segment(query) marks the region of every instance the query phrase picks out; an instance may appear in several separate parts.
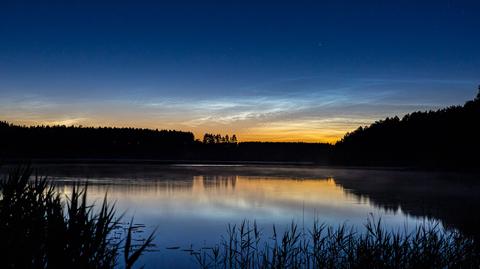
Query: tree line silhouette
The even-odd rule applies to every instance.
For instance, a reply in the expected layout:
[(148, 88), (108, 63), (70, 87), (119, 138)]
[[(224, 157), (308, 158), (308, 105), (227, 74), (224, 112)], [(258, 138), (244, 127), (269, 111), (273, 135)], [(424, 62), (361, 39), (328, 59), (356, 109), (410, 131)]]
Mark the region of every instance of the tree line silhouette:
[(203, 142), (205, 144), (209, 144), (228, 143), (238, 143), (237, 138), (235, 134), (233, 134), (230, 138), (228, 134), (227, 134), (224, 136), (220, 135), (222, 134), (217, 134), (215, 135), (210, 133), (206, 133), (205, 135), (204, 133)]
[(478, 168), (480, 144), (480, 90), (475, 99), (467, 102), (462, 106), (453, 106), (434, 111), (414, 112), (401, 117), (389, 117), (346, 134), (341, 140), (334, 145), (323, 143), (238, 142), (236, 135), (225, 135), (206, 133), (202, 140), (195, 140), (194, 133), (170, 130), (158, 130), (131, 128), (125, 128), (66, 126), (21, 126), (0, 121), (0, 158), (5, 159), (54, 158), (129, 158), (167, 160), (232, 161), (303, 162), (339, 165), (406, 166)]
[(324, 161), (332, 145), (327, 144), (295, 143), (238, 142), (236, 135), (205, 134), (202, 141), (194, 139), (194, 133), (170, 130), (158, 130), (131, 128), (124, 128), (68, 126), (19, 126), (3, 121), (0, 125), (0, 159), (22, 159), (69, 158), (102, 159), (144, 159), (167, 160), (233, 161), (292, 162), (311, 162)]
[(479, 163), (480, 137), (480, 87), (479, 92), (475, 99), (467, 102), (462, 106), (452, 106), (434, 111), (416, 112), (408, 114), (401, 118), (395, 117), (378, 121), (366, 127), (360, 127), (356, 130), (345, 135), (335, 146), (335, 151), (331, 161), (338, 164), (361, 165), (389, 165), (393, 166), (402, 165), (437, 167), (467, 167), (478, 168)]
[(176, 159), (181, 157), (186, 148), (194, 142), (194, 133), (168, 130), (157, 130), (130, 128), (118, 128), (102, 127), (98, 128), (75, 126), (21, 126), (10, 124), (6, 122), (0, 122), (0, 156), (4, 157), (31, 158), (98, 157), (106, 158), (115, 157), (155, 157)]

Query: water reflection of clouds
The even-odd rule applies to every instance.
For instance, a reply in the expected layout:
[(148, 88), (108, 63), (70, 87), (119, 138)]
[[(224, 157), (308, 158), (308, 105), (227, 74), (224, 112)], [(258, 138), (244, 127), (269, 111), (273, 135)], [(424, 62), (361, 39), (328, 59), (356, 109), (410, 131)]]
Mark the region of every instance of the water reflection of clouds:
[[(334, 226), (345, 224), (361, 231), (370, 214), (382, 218), (383, 223), (388, 227), (396, 229), (411, 229), (424, 219), (407, 215), (396, 207), (395, 211), (386, 209), (370, 199), (367, 190), (362, 190), (360, 186), (367, 186), (370, 191), (379, 187), (378, 180), (387, 181), (382, 186), (394, 186), (390, 178), (404, 178), (406, 174), (398, 172), (379, 172), (374, 170), (330, 169), (314, 167), (284, 166), (206, 166), (184, 165), (180, 166), (154, 165), (80, 165), (76, 166), (63, 165), (59, 166), (43, 166), (42, 174), (49, 174), (57, 186), (64, 194), (68, 195), (74, 182), (89, 182), (88, 191), (88, 198), (99, 205), (107, 192), (109, 201), (115, 201), (119, 213), (125, 212), (127, 219), (134, 214), (136, 222), (146, 224), (147, 230), (158, 227), (158, 236), (156, 242), (159, 249), (174, 245), (189, 248), (192, 243), (194, 247), (209, 246), (216, 243), (225, 232), (228, 224), (238, 224), (244, 220), (256, 221), (262, 231), (269, 236), (274, 225), (281, 231), (293, 221), (308, 228), (315, 219)], [(162, 251), (155, 253), (147, 253), (144, 258), (156, 264), (166, 264), (187, 258), (183, 252), (168, 253)], [(190, 262), (186, 260), (184, 268), (189, 268)], [(403, 181), (398, 181), (395, 188), (403, 189), (398, 183)]]
[[(228, 220), (245, 218), (252, 219), (302, 219), (306, 213), (309, 219), (316, 217), (334, 222), (338, 219), (346, 219), (356, 218), (364, 220), (365, 216), (372, 212), (402, 216), (401, 212), (384, 211), (372, 206), (367, 198), (347, 192), (331, 178), (302, 179), (298, 178), (282, 178), (259, 176), (206, 175), (208, 176), (188, 176), (188, 179), (178, 180), (120, 180), (106, 179), (90, 182), (89, 189), (89, 196), (96, 201), (100, 200), (107, 191), (110, 200), (115, 200), (122, 209), (127, 209), (148, 214), (157, 214), (184, 218), (185, 216)], [(71, 181), (57, 178), (57, 184), (65, 183), (69, 185)], [(68, 194), (68, 186), (63, 190)]]

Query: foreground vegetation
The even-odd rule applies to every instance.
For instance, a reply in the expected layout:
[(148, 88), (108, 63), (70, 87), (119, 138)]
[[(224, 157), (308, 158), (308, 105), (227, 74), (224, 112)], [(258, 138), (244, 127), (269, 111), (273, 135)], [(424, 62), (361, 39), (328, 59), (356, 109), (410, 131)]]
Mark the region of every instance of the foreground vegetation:
[[(266, 237), (255, 223), (244, 222), (237, 226), (229, 225), (226, 236), (222, 238), (218, 245), (192, 253), (200, 268), (416, 268), (480, 268), (480, 249), (478, 243), (456, 230), (444, 230), (440, 225), (433, 223), (422, 224), (411, 232), (401, 231), (388, 231), (382, 223), (371, 218), (366, 224), (363, 233), (343, 225), (336, 228), (315, 222), (309, 230), (293, 224), (283, 233), (277, 233), (274, 226), (272, 236)], [(76, 185), (67, 199), (63, 199), (53, 186), (44, 178), (31, 179), (29, 168), (14, 170), (0, 182), (0, 268), (111, 268), (120, 267), (131, 268), (145, 250), (152, 246), (153, 234), (139, 243), (133, 237), (136, 226), (123, 224), (116, 215), (114, 206), (108, 204), (106, 198), (101, 206), (97, 207), (87, 204), (87, 190)]]
[(113, 205), (109, 205), (105, 199), (101, 207), (95, 207), (87, 204), (87, 189), (75, 185), (68, 200), (64, 199), (45, 178), (36, 178), (34, 181), (30, 180), (31, 171), (27, 168), (18, 168), (0, 181), (0, 268), (67, 268), (71, 269), (80, 268), (116, 268), (119, 263), (119, 257), (122, 253), (125, 268), (131, 268), (141, 255), (151, 244), (153, 240), (153, 234), (139, 243), (132, 236), (137, 227), (132, 224), (126, 225), (120, 222), (121, 218), (117, 216)]
[(380, 222), (370, 220), (365, 226), (367, 232), (359, 233), (344, 226), (334, 228), (315, 222), (311, 230), (305, 231), (293, 224), (281, 235), (277, 234), (274, 226), (272, 238), (264, 238), (257, 225), (244, 222), (238, 226), (228, 226), (227, 235), (222, 240), (220, 244), (212, 248), (202, 250), (194, 254), (199, 266), (203, 268), (350, 268), (422, 268), (480, 268), (480, 256), (475, 242), (456, 231), (445, 231), (435, 224), (426, 224), (418, 227), (411, 233), (386, 231)]

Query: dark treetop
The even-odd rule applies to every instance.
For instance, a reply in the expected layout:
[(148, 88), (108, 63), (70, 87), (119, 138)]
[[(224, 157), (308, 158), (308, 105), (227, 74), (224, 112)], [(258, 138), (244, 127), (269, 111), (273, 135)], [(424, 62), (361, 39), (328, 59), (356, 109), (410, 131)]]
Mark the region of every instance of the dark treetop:
[(453, 168), (477, 168), (479, 163), (480, 135), (480, 92), (475, 99), (467, 102), (462, 106), (453, 106), (435, 111), (415, 112), (406, 115), (402, 118), (396, 117), (384, 119), (346, 134), (336, 145), (313, 143), (238, 142), (236, 136), (205, 134), (203, 141), (196, 140), (191, 132), (126, 128), (94, 128), (58, 126), (37, 126), (29, 127), (13, 125), (6, 122), (0, 122), (0, 157), (5, 159), (52, 158), (107, 158), (122, 159), (126, 158), (166, 160), (231, 161), (303, 162), (344, 165), (392, 166), (411, 166)]

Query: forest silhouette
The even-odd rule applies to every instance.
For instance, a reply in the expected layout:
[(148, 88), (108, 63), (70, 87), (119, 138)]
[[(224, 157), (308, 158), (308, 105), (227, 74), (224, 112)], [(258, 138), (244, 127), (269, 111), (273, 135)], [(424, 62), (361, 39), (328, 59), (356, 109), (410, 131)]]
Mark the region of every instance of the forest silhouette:
[(173, 130), (160, 130), (129, 128), (66, 126), (21, 126), (0, 121), (0, 158), (4, 160), (59, 158), (112, 159), (144, 159), (177, 161), (182, 160), (188, 161), (267, 162), (302, 162), (335, 165), (378, 166), (414, 166), (444, 168), (477, 168), (480, 160), (479, 154), (480, 144), (480, 90), (475, 99), (467, 102), (462, 106), (452, 106), (435, 111), (413, 112), (400, 118), (396, 116), (375, 122), (369, 126), (361, 127), (347, 134), (335, 144), (319, 143), (253, 142), (238, 142), (236, 135), (205, 134), (202, 140), (195, 140), (193, 133)]
[(405, 115), (402, 119), (398, 117), (388, 118), (376, 122), (367, 127), (360, 127), (356, 130), (345, 135), (335, 146), (335, 152), (333, 158), (334, 163), (354, 165), (424, 166), (429, 167), (478, 167), (479, 162), (480, 136), (480, 87), (479, 92), (474, 100), (468, 101), (462, 106), (452, 106), (435, 111), (417, 112)]

